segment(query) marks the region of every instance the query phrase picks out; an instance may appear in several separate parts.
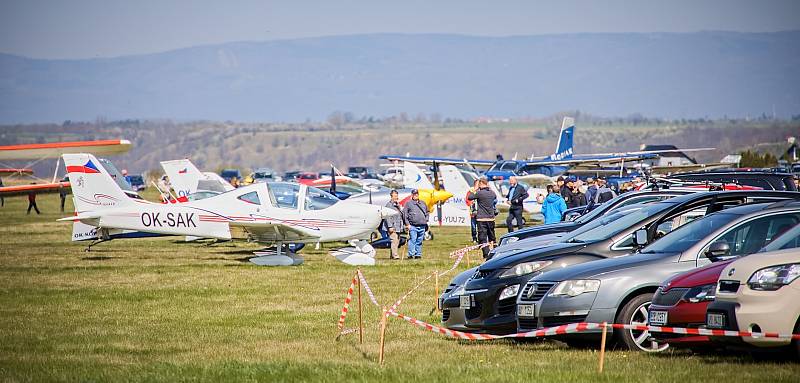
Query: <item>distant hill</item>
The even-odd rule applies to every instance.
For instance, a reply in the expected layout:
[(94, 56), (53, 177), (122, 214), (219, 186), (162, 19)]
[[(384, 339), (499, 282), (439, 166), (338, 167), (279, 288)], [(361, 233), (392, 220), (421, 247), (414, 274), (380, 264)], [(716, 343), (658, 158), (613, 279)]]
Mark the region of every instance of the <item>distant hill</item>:
[(143, 118), (170, 118), (180, 120), (286, 121), (323, 120), (334, 110), (348, 111), (358, 115), (388, 116), (405, 112), (469, 118), (481, 116), (509, 117), (540, 116), (563, 110), (587, 110), (599, 115), (625, 116), (634, 113), (672, 118), (771, 115), (774, 109), (783, 118), (800, 112), (800, 31), (769, 33), (734, 33), (730, 32), (585, 34), (497, 37), (428, 34), (416, 35), (386, 34), (342, 36), (263, 42), (244, 42), (195, 47), (154, 54), (104, 59), (66, 60), (43, 60), (0, 54), (0, 123), (45, 122), (76, 120)]

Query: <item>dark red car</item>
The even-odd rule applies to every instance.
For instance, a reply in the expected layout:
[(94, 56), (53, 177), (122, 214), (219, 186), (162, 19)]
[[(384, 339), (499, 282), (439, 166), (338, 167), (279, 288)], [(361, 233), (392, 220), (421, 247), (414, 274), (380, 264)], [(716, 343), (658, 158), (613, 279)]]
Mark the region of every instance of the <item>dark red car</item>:
[[(723, 269), (735, 259), (724, 261), (716, 262), (691, 271), (679, 274), (667, 280), (655, 293), (649, 311), (649, 324), (659, 326), (682, 327), (698, 328), (705, 325), (707, 305), (715, 298), (716, 284)], [(697, 336), (663, 333), (654, 333), (653, 336), (660, 341), (668, 342), (673, 346), (701, 346), (710, 340), (707, 336)]]

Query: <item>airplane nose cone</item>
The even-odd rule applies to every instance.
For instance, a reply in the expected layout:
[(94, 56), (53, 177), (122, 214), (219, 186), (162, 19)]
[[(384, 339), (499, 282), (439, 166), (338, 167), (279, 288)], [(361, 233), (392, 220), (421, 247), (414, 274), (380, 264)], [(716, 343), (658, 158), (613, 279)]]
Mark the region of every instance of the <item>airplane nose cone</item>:
[(445, 190), (439, 190), (433, 192), (433, 198), (432, 198), (434, 203), (442, 203), (446, 202), (449, 198), (453, 197), (452, 193)]

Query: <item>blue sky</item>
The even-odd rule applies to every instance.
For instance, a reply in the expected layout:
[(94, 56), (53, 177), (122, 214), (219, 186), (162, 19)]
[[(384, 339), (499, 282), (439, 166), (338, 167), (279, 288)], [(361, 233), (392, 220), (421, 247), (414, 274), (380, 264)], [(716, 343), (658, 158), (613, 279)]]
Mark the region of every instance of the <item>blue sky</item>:
[(706, 30), (761, 32), (800, 29), (800, 1), (790, 0), (745, 1), (741, 0), (660, 0), (617, 1), (613, 0), (510, 1), (424, 1), (412, 0), (390, 1), (231, 1), (126, 1), (112, 0), (30, 1), (7, 0), (0, 3), (0, 52), (39, 58), (74, 58), (107, 57), (158, 52), (185, 47), (234, 41), (254, 41), (336, 35), (387, 32), (410, 33), (449, 33), (496, 36), (588, 32), (688, 32)]

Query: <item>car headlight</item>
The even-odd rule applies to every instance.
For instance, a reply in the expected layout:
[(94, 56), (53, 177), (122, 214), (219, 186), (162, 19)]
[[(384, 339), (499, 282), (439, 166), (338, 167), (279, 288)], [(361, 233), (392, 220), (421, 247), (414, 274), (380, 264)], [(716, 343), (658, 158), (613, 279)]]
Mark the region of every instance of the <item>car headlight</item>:
[(519, 284), (515, 284), (507, 287), (503, 289), (499, 297), (499, 300), (507, 299), (508, 298), (517, 296), (519, 291)]
[(508, 244), (513, 243), (519, 240), (519, 237), (513, 236), (509, 236), (501, 239), (500, 244), (500, 246)]
[(450, 294), (452, 296), (459, 296), (464, 294), (465, 290), (465, 286), (461, 285), (463, 286), (459, 286), (453, 290)]
[(534, 262), (526, 262), (518, 264), (501, 274), (500, 278), (514, 277), (529, 274), (551, 265), (554, 262), (550, 261), (538, 261)]
[(800, 276), (800, 263), (793, 264), (790, 264), (768, 267), (757, 271), (749, 278), (748, 283), (749, 287), (754, 290), (759, 290), (774, 291), (785, 285), (789, 284)]
[(716, 284), (707, 284), (709, 285), (698, 286), (692, 288), (684, 294), (684, 299), (690, 302), (695, 303), (706, 301), (710, 301), (714, 300), (715, 296), (716, 288)]
[(600, 284), (600, 280), (567, 280), (559, 283), (550, 295), (552, 296), (567, 295), (573, 297), (585, 293), (598, 291)]

